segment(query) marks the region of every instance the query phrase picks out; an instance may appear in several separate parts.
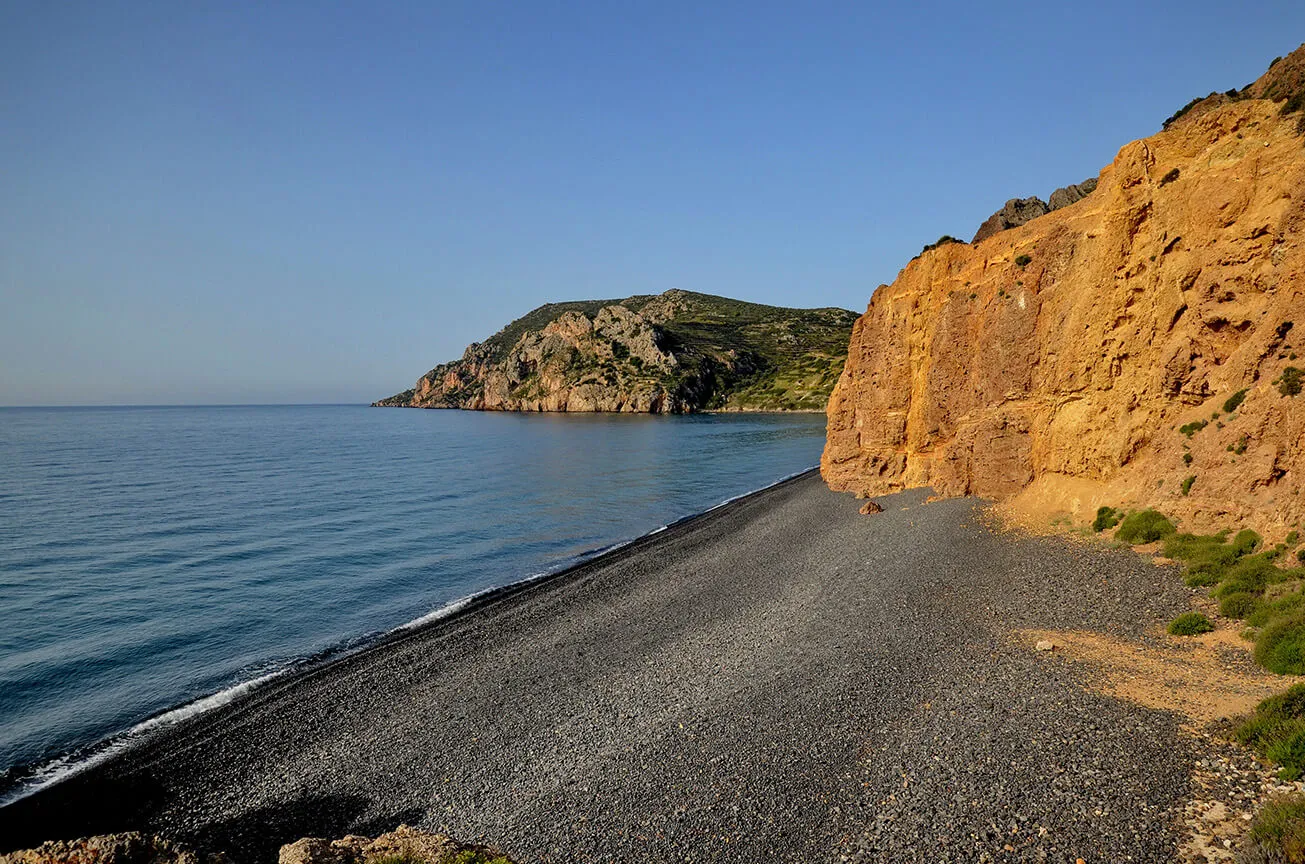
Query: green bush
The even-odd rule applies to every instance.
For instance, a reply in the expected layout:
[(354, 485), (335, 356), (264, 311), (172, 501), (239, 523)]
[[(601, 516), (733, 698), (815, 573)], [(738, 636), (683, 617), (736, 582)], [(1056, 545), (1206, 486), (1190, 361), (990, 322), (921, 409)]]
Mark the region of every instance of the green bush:
[(1015, 264), (1021, 268), (1027, 266), (1032, 260), (1031, 256), (1024, 254), (1020, 254), (1014, 260)]
[(1284, 780), (1293, 781), (1301, 777), (1305, 769), (1305, 728), (1275, 742), (1267, 748), (1264, 755), (1271, 761), (1281, 766), (1279, 772), (1279, 777)]
[(1255, 815), (1250, 828), (1251, 841), (1261, 850), (1257, 860), (1276, 862), (1283, 864), (1303, 864), (1305, 860), (1305, 796), (1294, 794), (1277, 796), (1266, 802)]
[(1288, 616), (1301, 611), (1305, 611), (1305, 595), (1298, 593), (1291, 593), (1266, 602), (1261, 602), (1245, 619), (1248, 624), (1257, 627), (1263, 627), (1274, 619)]
[(1283, 571), (1262, 555), (1241, 558), (1234, 564), (1226, 568), (1223, 578), (1212, 594), (1222, 598), (1234, 593), (1243, 592), (1261, 594), (1267, 585), (1284, 581), (1289, 575), (1287, 571)]
[(1305, 549), (1300, 549), (1302, 550), (1298, 550), (1297, 555), (1298, 560), (1305, 565)]
[(1250, 529), (1243, 529), (1237, 533), (1232, 542), (1233, 549), (1238, 557), (1250, 554), (1256, 551), (1261, 545), (1263, 541), (1262, 537), (1256, 532)]
[(1302, 377), (1305, 376), (1305, 371), (1295, 367), (1287, 367), (1283, 372), (1277, 383), (1279, 391), (1284, 397), (1289, 396), (1293, 397), (1300, 394), (1303, 386)]
[(1254, 594), (1247, 592), (1237, 592), (1225, 596), (1220, 603), (1219, 612), (1222, 617), (1237, 619), (1243, 619), (1254, 612), (1259, 603), (1258, 597)]
[(1184, 582), (1189, 587), (1210, 587), (1218, 584), (1223, 577), (1224, 567), (1208, 562), (1202, 562), (1197, 565), (1190, 566), (1184, 575)]
[(1283, 541), (1288, 548), (1294, 548), (1299, 543), (1300, 535), (1299, 530), (1291, 530)]
[(959, 243), (964, 245), (964, 241), (950, 235), (942, 235), (936, 242), (926, 245), (922, 248), (921, 253), (917, 257), (932, 250), (946, 245)]
[(1202, 613), (1193, 611), (1181, 614), (1169, 624), (1167, 630), (1171, 635), (1180, 636), (1191, 636), (1209, 632), (1215, 629), (1211, 621)]
[(1183, 461), (1185, 465), (1190, 465), (1193, 460), (1193, 456), (1190, 452), (1186, 452), (1183, 456)]
[(1173, 168), (1161, 178), (1159, 185), (1163, 186), (1175, 181), (1179, 178), (1181, 172), (1179, 168)]
[(510, 859), (504, 856), (480, 850), (463, 850), (448, 860), (447, 864), (514, 864)]
[(1238, 391), (1228, 398), (1223, 404), (1223, 411), (1226, 413), (1233, 413), (1243, 402), (1249, 390), (1243, 389)]
[(1189, 495), (1192, 487), (1196, 480), (1197, 479), (1195, 475), (1188, 476), (1190, 477), (1185, 478), (1181, 485), (1181, 494), (1185, 497)]
[(1205, 420), (1198, 420), (1183, 425), (1179, 427), (1178, 431), (1190, 439), (1196, 433), (1208, 426), (1209, 421)]
[(1095, 519), (1092, 524), (1093, 529), (1098, 533), (1118, 525), (1122, 518), (1122, 514), (1111, 507), (1103, 506), (1098, 509)]
[(1163, 550), (1164, 555), (1170, 558), (1186, 560), (1205, 556), (1217, 550), (1224, 550), (1229, 557), (1225, 563), (1231, 563), (1236, 557), (1226, 543), (1229, 532), (1225, 531), (1214, 535), (1198, 535), (1186, 532), (1173, 534), (1166, 538)]
[(1305, 614), (1296, 614), (1271, 621), (1260, 633), (1256, 641), (1254, 656), (1257, 663), (1275, 674), (1305, 675)]
[(1163, 515), (1152, 508), (1132, 513), (1123, 519), (1115, 536), (1118, 540), (1134, 545), (1154, 542), (1175, 533), (1176, 527)]

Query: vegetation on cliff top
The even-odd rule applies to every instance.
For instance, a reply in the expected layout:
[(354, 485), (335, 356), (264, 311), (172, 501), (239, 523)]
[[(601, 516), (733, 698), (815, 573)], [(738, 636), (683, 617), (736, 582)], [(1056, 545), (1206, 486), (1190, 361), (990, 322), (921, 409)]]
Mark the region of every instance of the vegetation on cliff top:
[[(621, 300), (576, 301), (546, 304), (515, 320), (482, 343), (472, 344), (462, 359), (434, 368), (416, 387), (375, 404), (387, 406), (493, 408), (508, 410), (569, 410), (565, 408), (539, 408), (552, 394), (581, 386), (599, 394), (598, 411), (603, 404), (652, 404), (652, 408), (615, 410), (693, 411), (708, 410), (822, 410), (843, 366), (856, 313), (841, 309), (790, 309), (677, 290), (658, 295), (637, 295)], [(646, 342), (641, 346), (628, 343), (597, 324), (601, 311), (619, 307), (634, 315), (620, 324), (637, 328)], [(570, 312), (583, 317), (594, 328), (561, 344), (560, 337), (547, 345), (541, 341), (548, 329)], [(493, 376), (501, 389), (496, 402), (484, 398), (487, 380)], [(659, 394), (643, 403), (623, 398), (628, 393)], [(444, 388), (440, 382), (451, 376), (461, 383), (455, 388)], [(521, 348), (528, 344), (543, 347), (527, 358)]]

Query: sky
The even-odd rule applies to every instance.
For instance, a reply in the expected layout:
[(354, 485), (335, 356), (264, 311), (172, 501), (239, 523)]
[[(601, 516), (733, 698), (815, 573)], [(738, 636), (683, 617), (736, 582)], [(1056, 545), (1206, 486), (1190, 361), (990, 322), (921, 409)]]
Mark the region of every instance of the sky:
[(425, 372), (543, 302), (659, 293), (673, 287), (777, 305), (864, 308), (877, 284), (890, 282), (911, 256), (944, 233), (967, 237), (1008, 198), (1040, 195), (1096, 174), (1128, 141), (1157, 132), (1163, 119), (1194, 96), (1245, 85), (1305, 39), (1305, 3), (1266, 0), (1244, 15), (1225, 2), (856, 2), (466, 2), (7, 2), (0, 4), (0, 405), (367, 402), (404, 389)]

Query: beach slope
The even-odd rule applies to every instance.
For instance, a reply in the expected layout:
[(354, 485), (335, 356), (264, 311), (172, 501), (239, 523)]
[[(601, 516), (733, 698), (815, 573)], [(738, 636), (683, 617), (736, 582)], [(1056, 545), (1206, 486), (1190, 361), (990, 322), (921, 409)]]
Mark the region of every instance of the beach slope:
[(1012, 641), (1016, 628), (1083, 629), (1132, 637), (1188, 607), (1181, 580), (1127, 552), (1004, 534), (986, 528), (975, 500), (956, 499), (926, 504), (923, 492), (882, 497), (883, 514), (861, 517), (855, 498), (832, 493), (811, 472), (562, 574), (290, 680), (166, 731), (143, 746), (0, 810), (0, 852), (58, 838), (137, 828), (250, 860), (273, 860), (279, 845), (302, 836), (377, 832), (404, 822), (493, 843), (521, 861), (824, 861), (1125, 860), (1159, 862), (1173, 859), (1172, 810), (1186, 799), (1192, 752), (1174, 717), (1090, 692), (1071, 663)]

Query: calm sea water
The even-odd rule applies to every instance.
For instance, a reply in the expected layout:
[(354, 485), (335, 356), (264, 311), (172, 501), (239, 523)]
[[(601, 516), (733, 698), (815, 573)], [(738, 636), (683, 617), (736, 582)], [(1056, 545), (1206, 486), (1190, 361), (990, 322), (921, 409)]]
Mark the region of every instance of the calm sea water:
[(31, 767), (45, 765), (37, 779), (94, 751), (87, 748), (181, 705), (217, 702), (240, 684), (290, 668), (304, 657), (357, 645), (478, 591), (553, 569), (814, 465), (824, 442), (823, 415), (653, 417), (484, 414), (336, 406), (0, 410), (0, 772), (0, 793), (32, 784)]

